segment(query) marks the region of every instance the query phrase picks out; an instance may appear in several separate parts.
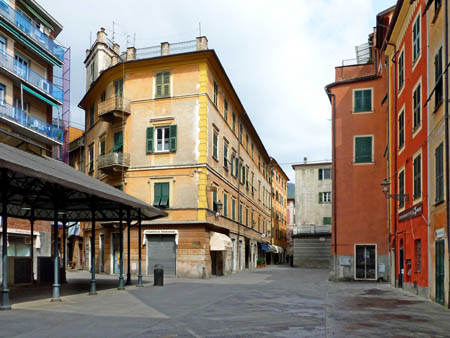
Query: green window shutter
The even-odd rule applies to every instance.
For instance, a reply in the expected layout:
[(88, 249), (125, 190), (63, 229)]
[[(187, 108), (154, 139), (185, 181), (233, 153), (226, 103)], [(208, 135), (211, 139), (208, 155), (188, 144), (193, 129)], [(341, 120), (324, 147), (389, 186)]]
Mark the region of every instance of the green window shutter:
[(372, 109), (372, 90), (368, 89), (370, 90), (365, 90), (362, 92), (363, 98), (363, 107), (364, 111), (371, 111)]
[(157, 73), (156, 76), (156, 97), (162, 97), (163, 89), (162, 90), (163, 84), (163, 73)]
[(169, 145), (170, 151), (176, 151), (177, 147), (177, 125), (172, 125), (171, 124), (169, 134), (170, 132), (170, 138)]
[(331, 217), (323, 217), (323, 225), (331, 225)]
[(123, 132), (121, 131), (114, 134), (114, 145), (111, 151), (114, 152), (122, 152), (123, 150)]
[(362, 91), (358, 90), (357, 89), (354, 93), (354, 112), (358, 112), (362, 111)]
[(236, 200), (232, 199), (232, 220), (235, 220), (235, 201)]
[(153, 206), (158, 207), (159, 207), (161, 201), (162, 185), (161, 183), (155, 183), (154, 186), (154, 199)]
[(105, 153), (105, 142), (103, 139), (100, 143), (100, 155), (104, 155)]
[(223, 204), (224, 212), (224, 216), (227, 217), (228, 215), (228, 199), (226, 194), (224, 194), (224, 206)]
[(163, 96), (168, 97), (166, 96), (170, 96), (170, 74), (169, 72), (165, 72), (163, 78), (164, 81), (163, 86)]
[(160, 207), (165, 208), (169, 207), (169, 183), (161, 183), (161, 198)]
[(154, 151), (154, 144), (153, 140), (154, 136), (154, 128), (152, 127), (148, 127), (146, 133), (146, 150), (147, 154), (149, 153), (153, 153)]
[(356, 137), (355, 140), (355, 163), (365, 163), (372, 162), (372, 137)]

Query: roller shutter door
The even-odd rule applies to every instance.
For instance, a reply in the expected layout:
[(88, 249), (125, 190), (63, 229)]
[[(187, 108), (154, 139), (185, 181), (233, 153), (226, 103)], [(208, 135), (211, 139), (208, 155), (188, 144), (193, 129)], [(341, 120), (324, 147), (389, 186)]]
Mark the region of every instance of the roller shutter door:
[(148, 263), (147, 270), (149, 275), (153, 274), (154, 267), (158, 264), (164, 266), (164, 275), (169, 275), (176, 276), (176, 250), (175, 235), (147, 235), (147, 246)]

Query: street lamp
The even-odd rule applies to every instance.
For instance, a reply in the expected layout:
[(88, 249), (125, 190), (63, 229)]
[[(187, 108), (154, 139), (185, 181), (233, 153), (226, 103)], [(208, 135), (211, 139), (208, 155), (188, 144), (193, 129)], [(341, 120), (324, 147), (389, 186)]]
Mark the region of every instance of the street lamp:
[(386, 199), (391, 198), (404, 202), (409, 200), (409, 195), (407, 194), (389, 194), (390, 181), (385, 178), (381, 183), (382, 191), (385, 195)]

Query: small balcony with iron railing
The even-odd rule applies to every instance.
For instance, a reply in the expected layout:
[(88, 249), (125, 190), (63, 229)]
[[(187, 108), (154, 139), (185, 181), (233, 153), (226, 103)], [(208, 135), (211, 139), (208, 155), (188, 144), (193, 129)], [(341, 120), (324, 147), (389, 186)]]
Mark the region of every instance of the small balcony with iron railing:
[(13, 56), (0, 51), (0, 71), (3, 67), (3, 71), (14, 76), (19, 79), (25, 81), (25, 84), (29, 85), (30, 89), (45, 97), (46, 96), (53, 101), (58, 104), (62, 104), (63, 100), (64, 94), (62, 87), (56, 85), (28, 67), (18, 62)]
[(64, 132), (61, 128), (50, 124), (34, 116), (23, 111), (19, 107), (14, 107), (4, 102), (0, 102), (0, 121), (11, 127), (11, 129), (19, 134), (24, 135), (39, 142), (49, 145), (62, 145)]
[(130, 104), (129, 100), (119, 96), (114, 96), (109, 98), (104, 101), (99, 103), (98, 108), (98, 118), (104, 121), (111, 122), (116, 119), (122, 119), (123, 117), (127, 117), (130, 113)]
[(64, 64), (64, 48), (56, 43), (39, 29), (35, 22), (26, 16), (21, 12), (11, 7), (4, 1), (0, 1), (0, 19), (3, 19), (9, 25), (18, 30), (36, 44), (47, 52), (52, 56), (57, 59), (60, 64)]
[(107, 174), (110, 174), (121, 171), (130, 167), (130, 153), (124, 153), (120, 151), (114, 151), (107, 154), (100, 155), (98, 159), (98, 169), (102, 171)]

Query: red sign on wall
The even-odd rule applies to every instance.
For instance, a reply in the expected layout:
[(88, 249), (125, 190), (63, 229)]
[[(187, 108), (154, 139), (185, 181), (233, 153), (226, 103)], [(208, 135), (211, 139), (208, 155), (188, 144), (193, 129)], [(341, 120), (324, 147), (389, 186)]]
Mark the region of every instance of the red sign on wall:
[(399, 222), (402, 222), (413, 218), (419, 216), (421, 216), (423, 211), (423, 204), (421, 203), (408, 209), (404, 211), (399, 214)]

